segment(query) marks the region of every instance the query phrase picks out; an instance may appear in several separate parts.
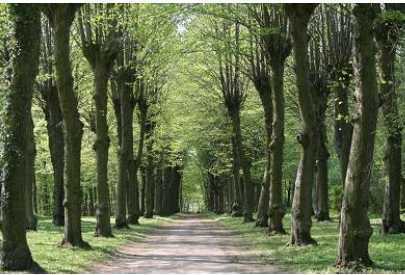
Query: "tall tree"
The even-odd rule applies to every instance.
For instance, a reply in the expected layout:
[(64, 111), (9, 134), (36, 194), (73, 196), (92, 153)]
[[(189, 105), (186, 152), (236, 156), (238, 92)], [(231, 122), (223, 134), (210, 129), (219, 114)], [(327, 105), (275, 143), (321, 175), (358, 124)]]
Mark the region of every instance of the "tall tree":
[[(107, 114), (107, 86), (114, 62), (120, 49), (119, 29), (116, 20), (112, 15), (115, 11), (113, 5), (109, 4), (98, 4), (97, 7), (93, 5), (86, 5), (81, 8), (78, 25), (81, 41), (81, 45), (83, 53), (90, 65), (94, 74), (95, 100), (96, 111), (95, 114), (95, 121), (96, 141), (94, 147), (96, 152), (97, 168), (97, 214), (96, 234), (104, 237), (108, 237), (112, 236), (110, 220), (110, 211), (108, 177), (108, 153), (110, 140), (108, 135)], [(100, 18), (95, 24), (91, 21), (95, 17)]]
[(396, 89), (395, 66), (395, 62), (401, 27), (403, 23), (401, 5), (393, 4), (386, 4), (386, 9), (381, 15), (378, 21), (376, 31), (376, 36), (380, 53), (379, 63), (381, 71), (380, 99), (382, 100), (382, 110), (384, 119), (384, 123), (387, 130), (384, 161), (386, 172), (388, 176), (385, 191), (382, 221), (382, 228), (384, 233), (398, 233), (405, 232), (405, 224), (400, 218), (400, 193), (402, 176), (401, 172), (402, 164), (401, 160), (402, 136), (402, 127), (399, 115), (398, 106), (398, 93)]
[[(250, 46), (248, 55), (249, 65), (248, 76), (254, 84), (255, 88), (259, 95), (264, 112), (264, 118), (266, 133), (266, 164), (260, 194), (257, 210), (257, 216), (256, 225), (262, 227), (268, 227), (269, 196), (271, 161), (270, 162), (271, 153), (270, 147), (271, 141), (273, 113), (270, 68), (266, 55), (260, 42), (260, 37), (255, 33), (257, 29), (250, 29)], [(259, 10), (254, 10), (254, 15), (259, 16)]]
[[(216, 29), (217, 38), (224, 36), (225, 43), (223, 48), (216, 52), (218, 59), (218, 68), (221, 91), (223, 96), (224, 103), (227, 109), (232, 126), (233, 173), (234, 177), (234, 185), (236, 192), (236, 198), (240, 201), (235, 201), (238, 204), (243, 202), (243, 212), (244, 222), (249, 222), (253, 220), (252, 214), (253, 208), (253, 187), (251, 183), (250, 168), (248, 164), (247, 156), (243, 145), (241, 127), (240, 114), (243, 103), (246, 97), (246, 93), (241, 74), (240, 31), (240, 23), (237, 22), (232, 25), (224, 22), (221, 28)], [(243, 192), (240, 183), (240, 168), (243, 172)], [(240, 205), (236, 207), (242, 207)]]
[(284, 73), (285, 61), (290, 54), (292, 48), (288, 21), (285, 12), (280, 5), (270, 9), (269, 5), (262, 5), (264, 29), (263, 41), (271, 69), (272, 75), (271, 84), (273, 96), (272, 97), (272, 111), (273, 109), (272, 124), (273, 130), (271, 138), (270, 151), (270, 161), (271, 165), (270, 180), (269, 222), (269, 233), (285, 233), (282, 222), (284, 215), (282, 196), (283, 164), (284, 134), (284, 114), (285, 110), (284, 97)]
[(64, 226), (64, 209), (63, 205), (64, 195), (64, 149), (63, 126), (62, 112), (59, 103), (59, 98), (55, 81), (53, 58), (54, 54), (53, 47), (54, 43), (50, 25), (48, 20), (44, 19), (42, 22), (42, 33), (41, 48), (40, 65), (41, 73), (47, 77), (38, 82), (38, 89), (40, 93), (42, 101), (40, 105), (44, 113), (47, 124), (48, 139), (49, 149), (53, 171), (53, 204), (52, 208), (53, 214), (53, 224), (57, 226)]
[(338, 156), (340, 164), (342, 183), (343, 184), (345, 180), (350, 150), (353, 127), (349, 115), (349, 101), (350, 85), (352, 77), (352, 68), (351, 61), (352, 57), (353, 31), (353, 22), (350, 8), (345, 4), (338, 4), (338, 6), (333, 6), (325, 8), (326, 16), (326, 26), (327, 48), (329, 59), (329, 75), (331, 83), (331, 90), (334, 94), (334, 109), (335, 123), (334, 127), (335, 145), (336, 152)]
[(368, 206), (370, 178), (373, 159), (374, 144), (378, 109), (378, 94), (375, 53), (374, 33), (373, 29), (378, 11), (378, 5), (374, 4), (357, 4), (353, 10), (356, 22), (355, 27), (355, 40), (353, 70), (356, 83), (356, 94), (357, 113), (354, 119), (354, 125), (351, 148), (345, 183), (344, 193), (341, 213), (340, 230), (338, 245), (338, 254), (336, 264), (339, 267), (345, 267), (359, 264), (367, 266), (372, 264), (368, 251), (369, 238), (372, 234), (372, 230), (368, 216)]
[(81, 229), (81, 190), (80, 185), (81, 151), (81, 146), (83, 131), (83, 124), (80, 120), (80, 116), (78, 110), (78, 100), (73, 88), (73, 80), (70, 56), (70, 29), (76, 12), (81, 5), (75, 4), (46, 4), (43, 9), (49, 20), (53, 30), (55, 45), (55, 67), (57, 87), (63, 119), (63, 124), (65, 152), (65, 198), (64, 203), (65, 213), (64, 236), (62, 243), (80, 247), (88, 248), (89, 244), (83, 241)]
[(7, 270), (27, 270), (33, 266), (33, 261), (26, 237), (26, 225), (25, 212), (26, 206), (25, 193), (26, 173), (25, 166), (27, 157), (24, 153), (29, 142), (25, 134), (31, 120), (31, 106), (34, 80), (38, 72), (38, 66), (40, 43), (40, 11), (33, 4), (14, 4), (9, 7), (14, 20), (14, 34), (16, 42), (14, 56), (12, 60), (13, 74), (10, 87), (6, 97), (6, 106), (3, 124), (3, 133), (1, 137), (3, 146), (2, 163), (2, 185), (1, 200), (2, 224), (1, 228), (3, 239), (0, 256), (0, 266)]
[(328, 68), (330, 68), (329, 61), (329, 49), (326, 42), (325, 11), (325, 7), (321, 5), (314, 17), (310, 25), (311, 39), (309, 43), (309, 65), (311, 87), (313, 91), (314, 107), (317, 127), (315, 132), (316, 144), (315, 184), (313, 188), (313, 208), (315, 216), (318, 221), (329, 220), (328, 185), (328, 165), (329, 153), (327, 147), (327, 138), (325, 121), (328, 104), (329, 88), (329, 82)]
[(312, 220), (311, 222), (312, 206), (311, 199), (314, 176), (315, 152), (316, 141), (315, 136), (316, 124), (313, 96), (310, 90), (309, 75), (307, 68), (309, 67), (308, 58), (308, 40), (307, 27), (312, 14), (318, 4), (286, 4), (285, 8), (291, 24), (291, 28), (295, 61), (299, 108), (303, 126), (302, 132), (296, 137), (302, 148), (301, 156), (296, 177), (292, 211), (291, 244), (296, 245), (307, 245), (317, 243), (311, 236), (311, 232)]

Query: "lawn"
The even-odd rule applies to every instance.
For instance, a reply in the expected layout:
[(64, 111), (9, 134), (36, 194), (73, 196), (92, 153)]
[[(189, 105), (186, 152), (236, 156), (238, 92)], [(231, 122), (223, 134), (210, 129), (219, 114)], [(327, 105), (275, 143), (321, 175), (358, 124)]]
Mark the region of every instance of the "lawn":
[[(263, 228), (254, 227), (254, 223), (242, 224), (242, 218), (234, 218), (227, 215), (216, 215), (211, 217), (221, 223), (226, 227), (240, 233), (242, 237), (247, 239), (257, 252), (259, 257), (262, 257), (264, 261), (276, 264), (290, 272), (309, 273), (334, 273), (338, 271), (334, 266), (337, 251), (338, 229), (337, 216), (333, 216), (333, 221), (329, 222), (313, 222), (312, 233), (313, 238), (318, 241), (318, 246), (296, 247), (290, 247), (286, 245), (289, 240), (289, 234), (284, 235), (268, 236)], [(365, 272), (388, 273), (405, 273), (405, 234), (393, 235), (383, 235), (380, 231), (380, 219), (374, 217), (371, 221), (373, 228), (373, 234), (371, 238), (369, 252), (371, 257), (375, 264), (373, 267), (362, 271)], [(285, 230), (289, 233), (290, 227), (290, 215), (286, 215), (284, 219)]]
[(145, 234), (163, 223), (170, 222), (171, 218), (156, 217), (153, 219), (140, 219), (140, 225), (136, 226), (132, 226), (128, 229), (113, 229), (114, 238), (94, 237), (94, 231), (96, 222), (94, 217), (86, 217), (82, 218), (82, 225), (83, 239), (91, 244), (91, 250), (86, 250), (59, 246), (63, 236), (63, 227), (56, 227), (52, 224), (52, 220), (49, 218), (40, 217), (38, 224), (38, 231), (30, 231), (27, 235), (28, 241), (34, 260), (48, 273), (79, 273), (83, 272), (95, 262), (103, 260), (105, 258), (118, 247), (131, 241), (135, 242), (145, 238)]

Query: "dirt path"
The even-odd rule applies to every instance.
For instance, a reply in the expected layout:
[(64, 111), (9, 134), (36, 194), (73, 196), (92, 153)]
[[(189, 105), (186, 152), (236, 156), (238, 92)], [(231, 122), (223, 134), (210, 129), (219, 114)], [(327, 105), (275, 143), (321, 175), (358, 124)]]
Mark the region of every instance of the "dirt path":
[(132, 243), (122, 247), (115, 252), (110, 260), (95, 265), (90, 272), (97, 273), (278, 273), (282, 271), (275, 266), (261, 263), (240, 237), (236, 233), (223, 228), (219, 223), (199, 215), (182, 215), (173, 223), (159, 228), (148, 234), (147, 238), (140, 242)]

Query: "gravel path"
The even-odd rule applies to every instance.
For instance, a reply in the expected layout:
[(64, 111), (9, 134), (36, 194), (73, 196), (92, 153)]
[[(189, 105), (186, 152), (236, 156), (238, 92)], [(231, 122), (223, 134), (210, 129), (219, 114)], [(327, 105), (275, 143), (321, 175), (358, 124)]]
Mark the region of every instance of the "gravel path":
[(281, 273), (280, 269), (270, 264), (263, 264), (256, 258), (255, 254), (237, 234), (224, 228), (217, 222), (199, 215), (181, 215), (175, 222), (162, 226), (150, 233), (143, 241), (131, 243), (120, 248), (113, 254), (111, 259), (97, 264), (89, 271), (92, 273)]

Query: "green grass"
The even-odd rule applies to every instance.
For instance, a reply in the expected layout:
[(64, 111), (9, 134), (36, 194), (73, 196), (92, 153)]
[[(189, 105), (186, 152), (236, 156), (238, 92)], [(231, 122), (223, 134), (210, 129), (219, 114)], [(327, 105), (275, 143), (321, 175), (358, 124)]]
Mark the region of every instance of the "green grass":
[(27, 235), (28, 241), (34, 260), (48, 273), (80, 273), (92, 266), (94, 262), (101, 261), (107, 257), (118, 247), (131, 241), (135, 242), (141, 240), (146, 237), (146, 233), (157, 227), (163, 223), (170, 222), (171, 218), (156, 217), (153, 219), (140, 219), (141, 225), (133, 226), (129, 229), (113, 229), (114, 238), (94, 237), (94, 231), (96, 222), (95, 218), (89, 217), (82, 218), (82, 225), (83, 239), (91, 245), (92, 250), (86, 250), (59, 246), (63, 236), (63, 227), (56, 227), (52, 224), (52, 220), (49, 218), (40, 217), (38, 223), (38, 232), (30, 231)]
[[(254, 227), (254, 223), (242, 224), (242, 218), (234, 218), (227, 215), (216, 216), (212, 214), (212, 218), (219, 221), (226, 227), (240, 233), (243, 238), (246, 238), (256, 251), (259, 257), (262, 257), (264, 262), (273, 263), (290, 272), (309, 273), (334, 273), (338, 271), (334, 266), (337, 251), (338, 227), (336, 215), (332, 222), (313, 222), (312, 233), (313, 238), (317, 240), (319, 246), (295, 247), (286, 246), (289, 240), (289, 234), (284, 235), (268, 236), (263, 228)], [(405, 270), (405, 234), (393, 235), (384, 235), (380, 233), (380, 219), (370, 219), (373, 227), (373, 234), (370, 241), (369, 253), (375, 264), (372, 268), (362, 271), (366, 272), (387, 273), (403, 273)], [(290, 216), (286, 215), (284, 219), (284, 225), (287, 232), (290, 230)]]

